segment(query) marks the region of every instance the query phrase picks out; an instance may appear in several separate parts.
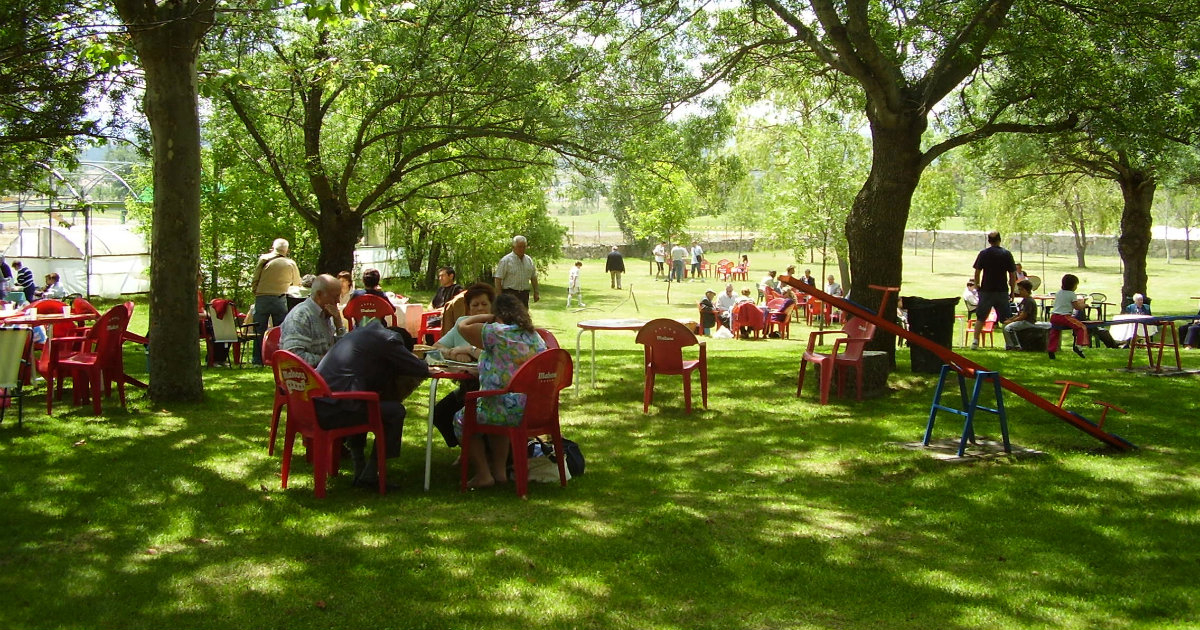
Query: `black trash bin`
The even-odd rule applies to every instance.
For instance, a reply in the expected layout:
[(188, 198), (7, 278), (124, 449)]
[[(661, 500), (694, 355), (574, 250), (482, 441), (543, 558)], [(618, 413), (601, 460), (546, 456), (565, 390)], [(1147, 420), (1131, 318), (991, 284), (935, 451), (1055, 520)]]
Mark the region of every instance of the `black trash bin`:
[[(907, 313), (909, 331), (947, 348), (952, 348), (955, 320), (955, 314), (960, 298), (956, 297), (931, 299), (914, 296), (901, 297)], [(933, 353), (916, 345), (910, 345), (911, 369), (913, 373), (926, 373), (935, 374), (939, 373), (943, 362)]]

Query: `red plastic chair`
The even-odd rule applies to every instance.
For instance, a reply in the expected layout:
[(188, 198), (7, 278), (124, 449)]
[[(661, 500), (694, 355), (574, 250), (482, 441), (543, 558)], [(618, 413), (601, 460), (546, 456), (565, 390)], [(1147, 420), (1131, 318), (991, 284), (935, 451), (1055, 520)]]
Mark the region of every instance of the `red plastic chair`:
[[(82, 338), (59, 338), (64, 343), (80, 343), (79, 351), (60, 357), (54, 357), (51, 366), (57, 381), (57, 386), (60, 396), (63, 376), (70, 373), (73, 380), (73, 398), (76, 405), (82, 404), (85, 391), (81, 386), (81, 379), (87, 379), (94, 415), (101, 415), (101, 384), (107, 392), (111, 392), (110, 382), (116, 381), (122, 408), (126, 407), (124, 372), (122, 346), (128, 322), (128, 310), (121, 304), (107, 311), (88, 331)], [(47, 413), (51, 410), (51, 383), (47, 382)]]
[(547, 349), (554, 349), (561, 348), (555, 336), (549, 330), (542, 328), (537, 328), (536, 331), (543, 340)]
[(101, 315), (97, 308), (84, 298), (76, 298), (71, 304), (71, 312), (74, 314), (90, 314), (98, 316)]
[[(802, 357), (798, 375), (797, 398), (801, 395), (808, 363), (812, 363), (820, 372), (820, 404), (827, 404), (830, 389), (835, 368), (839, 370), (839, 397), (842, 393), (845, 371), (851, 367), (856, 369), (857, 398), (861, 400), (862, 386), (863, 350), (875, 333), (875, 325), (860, 318), (852, 318), (843, 325), (841, 330), (814, 331), (810, 333), (808, 346)], [(826, 335), (843, 335), (835, 340), (832, 351), (826, 354), (816, 352), (818, 340), (823, 341)]]
[[(273, 370), (277, 388), (287, 392), (288, 417), (285, 426), (285, 440), (282, 464), (282, 488), (287, 489), (294, 441), (298, 433), (311, 444), (310, 451), (313, 455), (315, 496), (322, 499), (325, 495), (327, 478), (336, 474), (341, 439), (351, 435), (373, 433), (380, 447), (375, 449), (377, 458), (379, 493), (386, 494), (386, 479), (385, 450), (382, 446), (384, 433), (381, 421), (378, 393), (365, 391), (333, 392), (319, 374), (296, 355), (285, 350), (277, 350), (273, 357)], [(360, 400), (366, 403), (368, 422), (363, 424), (328, 430), (322, 429), (317, 422), (314, 398), (324, 398), (336, 400)]]
[[(443, 314), (443, 309), (436, 309), (422, 312), (417, 338), (418, 343), (425, 343), (427, 335), (432, 337), (433, 344), (442, 336), (443, 330), (441, 323), (441, 318)], [(435, 326), (429, 323), (434, 317), (438, 318), (439, 323)]]
[(796, 305), (795, 301), (784, 298), (777, 298), (769, 302), (765, 333), (769, 336), (773, 329), (778, 329), (781, 338), (785, 339), (790, 338), (790, 329), (791, 313), (795, 309)]
[[(268, 451), (269, 455), (273, 455), (278, 431), (279, 420), (282, 412), (282, 408), (287, 404), (287, 392), (279, 386), (278, 381), (275, 386), (275, 394), (270, 428), (269, 447)], [(281, 327), (277, 326), (268, 329), (264, 335), (262, 357), (264, 365), (274, 366), (273, 356), (278, 349), (281, 336)]]
[[(981, 343), (989, 347), (994, 347), (994, 336), (997, 319), (996, 311), (992, 309), (983, 325), (980, 335)], [(969, 318), (964, 331), (964, 339), (963, 344), (965, 347), (973, 335), (977, 319), (973, 318)]]
[[(123, 335), (123, 342), (130, 342), (144, 346), (148, 345), (148, 337), (131, 332), (126, 329)], [(148, 384), (132, 377), (126, 373), (122, 373), (120, 377), (127, 384), (145, 389), (148, 388)], [(122, 305), (126, 309), (128, 321), (132, 321), (135, 305), (134, 301), (127, 301)], [(106, 389), (110, 386), (106, 381)], [(110, 380), (116, 380), (116, 376), (114, 378)]]
[[(706, 343), (698, 340), (694, 333), (678, 321), (672, 319), (661, 318), (649, 322), (637, 333), (636, 342), (644, 346), (645, 381), (644, 390), (644, 413), (648, 413), (648, 409), (653, 397), (655, 374), (682, 375), (686, 414), (691, 412), (691, 372), (699, 370), (703, 404), (707, 410), (707, 385), (708, 381), (706, 351)], [(683, 361), (682, 348), (693, 345), (699, 345), (699, 355), (697, 360)]]
[[(556, 453), (563, 454), (564, 450), (559, 420), (559, 393), (573, 383), (573, 363), (569, 352), (559, 348), (552, 348), (539, 353), (528, 360), (518, 369), (505, 389), (478, 391), (467, 393), (463, 416), (460, 490), (465, 492), (467, 488), (472, 435), (479, 434), (507, 435), (511, 443), (517, 495), (523, 497), (527, 496), (528, 474), (528, 457), (526, 445), (530, 437), (549, 434), (552, 439)], [(505, 394), (522, 394), (526, 397), (521, 423), (513, 427), (477, 423), (477, 406), (479, 399)], [(565, 457), (560, 455), (557, 459), (561, 486), (566, 487)]]
[(343, 309), (343, 315), (347, 321), (348, 330), (353, 330), (356, 326), (361, 325), (363, 319), (369, 317), (383, 319), (391, 318), (391, 326), (398, 326), (395, 308), (387, 299), (374, 295), (366, 294), (351, 299)]
[(730, 329), (735, 335), (740, 335), (742, 328), (748, 328), (752, 330), (756, 340), (765, 332), (766, 324), (761, 308), (752, 302), (743, 302), (734, 306), (732, 310)]

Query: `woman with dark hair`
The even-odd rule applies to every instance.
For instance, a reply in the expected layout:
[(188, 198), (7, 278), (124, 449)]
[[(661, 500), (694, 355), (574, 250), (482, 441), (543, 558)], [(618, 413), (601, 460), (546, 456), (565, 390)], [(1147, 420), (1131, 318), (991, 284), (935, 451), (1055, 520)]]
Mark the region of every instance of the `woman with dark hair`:
[(341, 288), (338, 302), (339, 308), (344, 307), (352, 297), (355, 290), (353, 278), (350, 271), (340, 271), (337, 275)]
[[(433, 346), (446, 359), (469, 363), (476, 362), (480, 357), (482, 350), (466, 341), (460, 333), (458, 325), (472, 316), (491, 314), (495, 292), (493, 286), (478, 282), (467, 289), (463, 298), (467, 306), (467, 314), (459, 318), (453, 327), (441, 337)], [(449, 447), (459, 446), (459, 441), (454, 429), (454, 418), (456, 413), (465, 406), (465, 394), (479, 389), (479, 382), (478, 378), (459, 381), (459, 387), (436, 404), (434, 410), (434, 424), (440, 432)]]
[[(528, 311), (517, 297), (507, 294), (500, 294), (495, 301), (492, 314), (471, 316), (459, 323), (460, 333), (471, 345), (481, 348), (479, 363), (479, 387), (486, 390), (505, 388), (522, 364), (547, 347), (536, 331)], [(474, 436), (471, 453), (471, 462), (475, 472), (468, 485), (474, 488), (486, 487), (507, 481), (506, 469), (510, 446), (508, 436), (498, 435)], [(524, 396), (517, 394), (483, 398), (479, 401), (476, 419), (481, 424), (504, 426), (515, 426), (520, 423), (524, 408)], [(462, 410), (455, 415), (455, 430), (461, 439)]]

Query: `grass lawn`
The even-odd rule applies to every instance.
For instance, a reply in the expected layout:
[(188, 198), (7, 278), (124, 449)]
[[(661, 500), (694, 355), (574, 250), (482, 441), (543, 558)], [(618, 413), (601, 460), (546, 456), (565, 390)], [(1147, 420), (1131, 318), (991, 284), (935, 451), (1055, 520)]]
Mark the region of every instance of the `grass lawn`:
[[(580, 394), (563, 399), (564, 432), (582, 445), (589, 469), (565, 488), (535, 483), (526, 502), (508, 488), (459, 494), (453, 451), (435, 444), (433, 487), (422, 492), (425, 395), (411, 397), (404, 450), (388, 472), (404, 489), (382, 498), (335, 478), (324, 501), (313, 498), (311, 468), (297, 455), (290, 490), (279, 490), (279, 460), (265, 452), (272, 379), (265, 369), (206, 370), (206, 403), (161, 410), (133, 392), (128, 413), (109, 403), (100, 419), (64, 404), (45, 418), (39, 389), (29, 402), (23, 430), (6, 414), (0, 435), (0, 628), (236, 628), (380, 627), (415, 628), (1193, 628), (1198, 626), (1200, 479), (1196, 377), (1158, 378), (1124, 373), (1125, 352), (1094, 349), (1085, 360), (985, 349), (969, 356), (1046, 396), (1057, 396), (1059, 377), (1088, 382), (1093, 388), (1072, 394), (1068, 406), (1094, 419), (1096, 398), (1128, 409), (1106, 425), (1142, 448), (1122, 455), (1013, 396), (1005, 397), (1013, 442), (1045, 454), (964, 464), (943, 462), (899, 445), (921, 439), (935, 378), (909, 372), (907, 350), (901, 348), (889, 395), (860, 402), (835, 398), (825, 407), (795, 396), (795, 374), (807, 329), (793, 326), (792, 340), (709, 340), (710, 406), (685, 416), (678, 378), (660, 377), (650, 415), (641, 414), (641, 350), (630, 331), (597, 334), (598, 386), (582, 370)], [(574, 351), (576, 322), (597, 317), (692, 316), (705, 283), (672, 285), (671, 305), (640, 264), (627, 276), (641, 312), (604, 284), (602, 260), (586, 260), (583, 285), (589, 311), (564, 310), (568, 260), (554, 266), (532, 315)], [(944, 251), (931, 274), (926, 253), (906, 261), (905, 295), (957, 296), (974, 254)], [(1197, 263), (1155, 264), (1151, 283), (1155, 312), (1195, 312)], [(1085, 289), (1117, 294), (1117, 262), (1097, 258), (1083, 276)], [(753, 268), (786, 267), (785, 253), (755, 252)], [(935, 438), (956, 437), (958, 424), (943, 414)], [(995, 418), (981, 416), (976, 431), (997, 438)], [(1071, 261), (1055, 259), (1045, 275), (1057, 278)], [(1184, 354), (1185, 367), (1200, 368), (1200, 353)], [(127, 358), (135, 372), (145, 361), (132, 349)], [(145, 308), (140, 308), (133, 329), (145, 330)]]

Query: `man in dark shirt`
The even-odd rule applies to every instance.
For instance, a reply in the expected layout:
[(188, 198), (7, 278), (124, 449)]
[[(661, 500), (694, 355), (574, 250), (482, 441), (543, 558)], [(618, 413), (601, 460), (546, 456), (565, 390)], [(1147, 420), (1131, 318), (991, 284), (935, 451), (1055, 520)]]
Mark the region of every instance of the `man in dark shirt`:
[(22, 264), (21, 261), (14, 261), (13, 267), (16, 271), (16, 276), (17, 290), (23, 291), (27, 301), (32, 302), (34, 298), (36, 287), (32, 270)]
[(610, 285), (612, 289), (621, 289), (622, 274), (625, 272), (625, 267), (622, 254), (619, 252), (618, 248), (615, 244), (607, 256), (605, 269), (610, 275)]
[(712, 328), (716, 326), (717, 315), (713, 299), (717, 295), (712, 289), (706, 291), (705, 296), (699, 303), (698, 307), (699, 309), (703, 334), (707, 335), (711, 335)]
[(372, 295), (386, 299), (389, 296), (380, 288), (381, 273), (376, 269), (372, 268), (368, 268), (364, 270), (362, 275), (363, 289), (358, 289), (351, 293), (350, 299), (364, 295)]
[(445, 266), (438, 269), (438, 278), (439, 286), (432, 301), (432, 308), (436, 309), (443, 308), (451, 299), (464, 290), (462, 286), (456, 282), (456, 271), (451, 267)]
[[(413, 340), (403, 328), (387, 328), (377, 320), (355, 329), (340, 339), (325, 355), (316, 369), (333, 391), (372, 391), (380, 394), (380, 411), (383, 426), (386, 458), (399, 456), (405, 411), (402, 401), (430, 374), (428, 366), (411, 352)], [(318, 422), (322, 428), (331, 429), (367, 423), (366, 402), (348, 400), (334, 401), (315, 399)], [(380, 448), (377, 438), (370, 459), (364, 456), (366, 436), (361, 434), (347, 438), (355, 468), (354, 486), (371, 488), (378, 485), (377, 461), (374, 449)]]
[(980, 251), (974, 264), (974, 281), (979, 290), (979, 299), (975, 314), (976, 321), (971, 349), (978, 349), (980, 334), (986, 320), (994, 308), (997, 321), (1003, 321), (1009, 318), (1011, 307), (1010, 297), (1015, 294), (1016, 276), (1015, 262), (1010, 252), (1000, 246), (1001, 236), (998, 231), (992, 231), (986, 236), (990, 246)]

